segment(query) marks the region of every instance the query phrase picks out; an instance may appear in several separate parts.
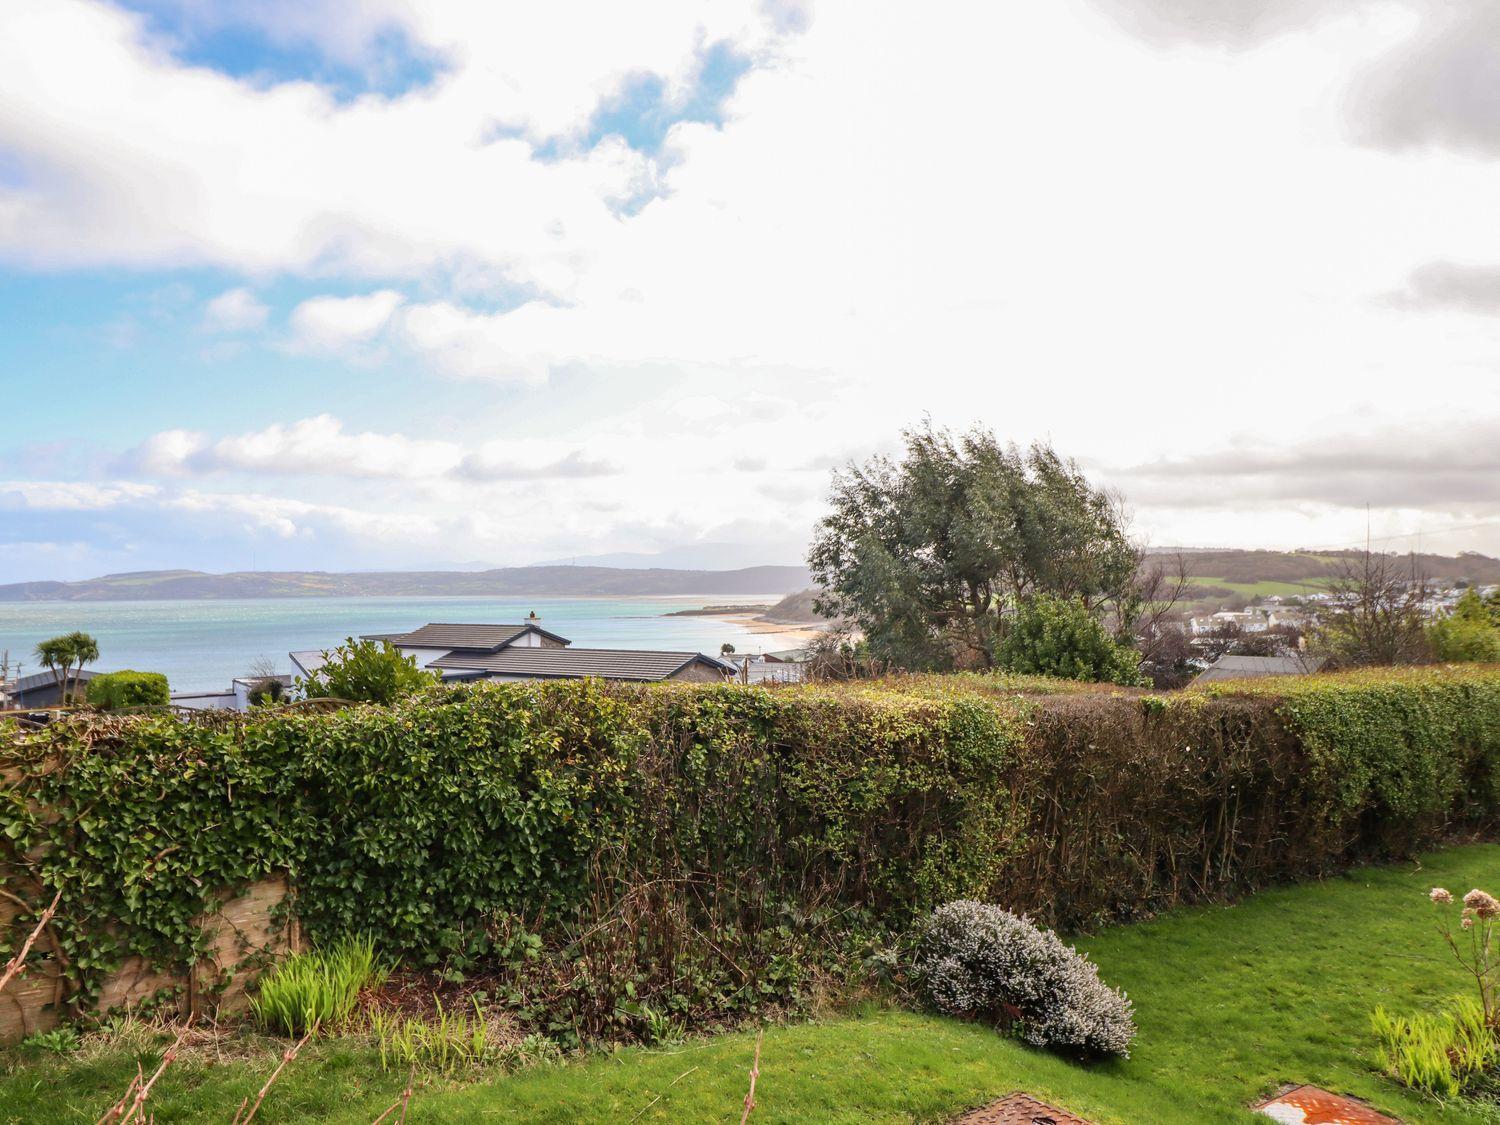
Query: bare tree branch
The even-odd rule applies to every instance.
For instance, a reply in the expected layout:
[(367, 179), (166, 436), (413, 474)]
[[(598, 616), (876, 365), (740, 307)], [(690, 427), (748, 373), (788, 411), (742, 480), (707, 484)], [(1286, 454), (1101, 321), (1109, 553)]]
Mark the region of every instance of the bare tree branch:
[(60, 902), (62, 892), (60, 888), (19, 950), (6, 965), (3, 973), (0, 977), (0, 993), (9, 984), (12, 979), (21, 973), (27, 957), (36, 939), (48, 925), (53, 917)]

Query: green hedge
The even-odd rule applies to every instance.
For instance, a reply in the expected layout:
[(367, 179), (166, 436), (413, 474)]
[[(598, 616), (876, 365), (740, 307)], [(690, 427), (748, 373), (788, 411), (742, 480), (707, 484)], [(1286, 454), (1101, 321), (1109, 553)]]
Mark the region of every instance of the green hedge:
[(87, 699), (91, 705), (108, 710), (147, 706), (164, 706), (170, 703), (169, 685), (166, 676), (160, 673), (124, 670), (95, 676), (88, 682)]
[(280, 709), (243, 718), (189, 721), (166, 716), (82, 717), (8, 740), (0, 818), (7, 889), (37, 902), (64, 888), (61, 936), (71, 984), (81, 998), (129, 952), (170, 964), (193, 958), (195, 917), (217, 892), (281, 868), (292, 872), (298, 914), (314, 940), (362, 930), (418, 963), (514, 966), (544, 947), (568, 972), (516, 988), (516, 1005), (552, 1030), (599, 1031), (619, 1016), (625, 998), (664, 990), (684, 1011), (725, 1014), (796, 999), (813, 962), (848, 960), (854, 942), (952, 897), (985, 897), (1071, 927), (1237, 893), (1280, 879), (1331, 871), (1363, 857), (1404, 854), (1455, 831), (1489, 827), (1500, 799), (1500, 669), (1457, 668), (1227, 685), (1170, 695), (1057, 686), (1020, 677), (928, 677), (841, 688), (629, 687), (583, 682), (444, 688), (390, 707), (360, 706), (330, 713)]

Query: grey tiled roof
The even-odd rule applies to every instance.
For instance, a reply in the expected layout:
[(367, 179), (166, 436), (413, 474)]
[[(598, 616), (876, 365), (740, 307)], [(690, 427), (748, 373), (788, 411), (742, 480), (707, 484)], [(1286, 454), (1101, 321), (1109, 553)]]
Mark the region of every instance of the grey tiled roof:
[(459, 649), (495, 652), (513, 642), (530, 628), (565, 645), (567, 640), (529, 623), (499, 624), (429, 623), (409, 633), (385, 637), (392, 643), (406, 647)]
[(720, 662), (697, 652), (567, 648), (557, 649), (524, 647), (504, 649), (494, 654), (478, 656), (466, 653), (452, 653), (432, 662), (431, 668), (480, 671), (493, 675), (544, 678), (579, 678), (591, 676), (608, 679), (638, 681), (657, 681), (666, 679), (695, 661), (702, 661), (723, 672), (727, 667)]
[(1298, 654), (1288, 654), (1281, 656), (1265, 657), (1226, 655), (1221, 657), (1196, 677), (1193, 682), (1198, 683), (1269, 676), (1310, 674), (1320, 669), (1325, 662), (1325, 658)]
[[(14, 684), (14, 691), (18, 694), (31, 691), (38, 688), (55, 687), (58, 681), (51, 670), (20, 677)], [(71, 686), (75, 679), (84, 684), (100, 673), (90, 669), (84, 669), (81, 673), (76, 670), (68, 672), (68, 681)]]

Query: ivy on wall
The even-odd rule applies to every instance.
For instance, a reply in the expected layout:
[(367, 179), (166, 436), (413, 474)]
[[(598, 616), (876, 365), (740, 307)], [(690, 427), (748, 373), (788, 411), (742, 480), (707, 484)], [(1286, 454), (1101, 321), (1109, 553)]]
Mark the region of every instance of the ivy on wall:
[(586, 682), (440, 687), (388, 707), (363, 705), (326, 713), (279, 709), (203, 722), (164, 716), (84, 716), (36, 733), (0, 727), (0, 876), (6, 894), (33, 906), (63, 889), (55, 930), (70, 994), (80, 1004), (131, 953), (168, 968), (192, 964), (202, 940), (196, 921), (222, 894), (276, 871), (289, 873), (303, 930), (316, 941), (359, 930), (419, 965), (509, 958), (523, 930), (584, 966), (570, 979), (578, 1010), (611, 1019), (627, 992), (665, 981), (728, 1011), (795, 992), (810, 937), (833, 949), (840, 925), (898, 925), (943, 899), (982, 897), (1068, 925), (1133, 915), (1421, 846), (1456, 828), (1488, 824), (1500, 802), (1500, 671), (1468, 668), (1258, 682), (1159, 696), (996, 676), (917, 677), (849, 687), (625, 686)]

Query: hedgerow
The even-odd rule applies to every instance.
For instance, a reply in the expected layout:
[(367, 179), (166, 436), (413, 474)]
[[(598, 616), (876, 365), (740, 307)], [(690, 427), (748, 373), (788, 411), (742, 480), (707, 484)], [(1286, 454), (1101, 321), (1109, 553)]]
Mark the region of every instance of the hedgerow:
[(0, 872), (6, 894), (23, 904), (14, 931), (60, 887), (64, 898), (54, 925), (69, 998), (84, 1006), (104, 975), (131, 953), (168, 967), (191, 963), (200, 940), (195, 920), (225, 890), (285, 870), (304, 932), (318, 943), (368, 933), (385, 955), (455, 971), (501, 973), (520, 1016), (563, 1038), (631, 1030), (648, 996), (653, 1016), (696, 1021), (800, 1002), (818, 973), (845, 971), (864, 951), (949, 899), (981, 899), (1065, 929), (1242, 892), (1278, 879), (1331, 871), (1363, 857), (1403, 854), (1452, 832), (1488, 828), (1500, 803), (1500, 670), (1471, 668), (1249, 683), (1164, 695), (992, 676), (917, 677), (841, 687), (627, 686), (584, 682), (440, 687), (394, 704), (320, 712), (279, 709), (203, 722), (156, 715), (76, 717), (41, 732), (0, 734)]

